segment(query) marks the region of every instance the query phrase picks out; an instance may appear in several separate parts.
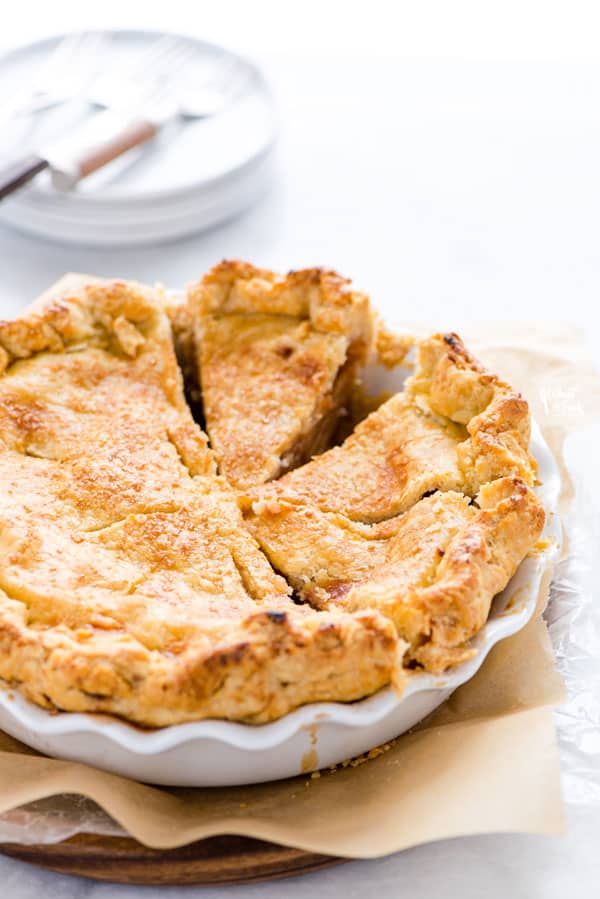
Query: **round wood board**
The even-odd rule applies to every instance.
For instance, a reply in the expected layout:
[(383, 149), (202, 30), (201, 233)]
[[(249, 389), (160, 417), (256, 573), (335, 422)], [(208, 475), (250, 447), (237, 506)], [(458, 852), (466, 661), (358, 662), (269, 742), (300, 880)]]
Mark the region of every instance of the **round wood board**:
[(124, 838), (81, 834), (56, 844), (28, 845), (10, 843), (0, 844), (1, 853), (57, 872), (128, 884), (166, 885), (247, 883), (307, 873), (345, 861), (345, 859), (317, 854), (244, 837), (228, 836), (210, 838), (171, 850), (157, 850), (146, 847), (131, 838)]

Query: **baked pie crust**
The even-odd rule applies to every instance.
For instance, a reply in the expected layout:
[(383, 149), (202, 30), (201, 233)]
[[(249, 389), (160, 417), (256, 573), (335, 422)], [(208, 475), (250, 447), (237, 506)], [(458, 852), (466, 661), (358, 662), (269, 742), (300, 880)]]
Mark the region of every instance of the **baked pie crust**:
[(235, 487), (242, 488), (269, 481), (327, 448), (340, 416), (344, 414), (357, 371), (365, 360), (372, 341), (372, 316), (367, 295), (348, 289), (349, 282), (331, 270), (313, 269), (291, 272), (286, 277), (245, 263), (224, 261), (206, 274), (187, 294), (197, 325), (198, 365), (206, 426), (220, 469)]
[(0, 556), (0, 674), (40, 705), (67, 710), (111, 712), (144, 725), (160, 726), (208, 716), (258, 722), (271, 720), (304, 703), (322, 699), (354, 700), (388, 683), (397, 663), (398, 640), (390, 623), (378, 613), (322, 613), (293, 603), (287, 583), (274, 572), (245, 527), (230, 486), (216, 474), (213, 454), (185, 404), (169, 326), (160, 297), (143, 287), (116, 282), (90, 285), (16, 321), (0, 323)]
[(540, 502), (529, 487), (535, 480), (535, 462), (528, 451), (530, 421), (527, 403), (508, 385), (486, 370), (467, 352), (457, 335), (437, 335), (418, 344), (416, 370), (402, 391), (370, 414), (341, 446), (335, 447), (277, 481), (244, 492), (241, 500), (248, 526), (277, 570), (286, 576), (300, 598), (320, 608), (354, 610), (365, 608), (377, 609), (395, 622), (400, 637), (409, 644), (404, 661), (438, 672), (473, 655), (467, 641), (485, 624), (493, 597), (502, 590), (539, 535), (545, 521)]
[[(211, 717), (258, 723), (272, 720), (307, 702), (357, 700), (402, 677), (403, 665), (439, 672), (473, 654), (468, 640), (484, 625), (491, 603), (539, 536), (545, 516), (533, 491), (536, 464), (529, 454), (528, 405), (510, 386), (483, 368), (454, 335), (438, 335), (418, 344), (416, 370), (404, 389), (367, 416), (342, 445), (328, 449), (335, 424), (352, 397), (355, 380), (373, 345), (386, 365), (399, 362), (411, 342), (374, 327), (368, 300), (333, 272), (310, 270), (282, 277), (242, 263), (222, 263), (190, 290), (188, 306), (170, 304), (160, 292), (136, 284), (75, 277), (17, 321), (0, 323), (0, 674), (45, 708), (112, 713), (142, 725), (159, 726)], [(174, 346), (192, 380), (191, 345), (195, 345), (211, 448), (185, 402)]]

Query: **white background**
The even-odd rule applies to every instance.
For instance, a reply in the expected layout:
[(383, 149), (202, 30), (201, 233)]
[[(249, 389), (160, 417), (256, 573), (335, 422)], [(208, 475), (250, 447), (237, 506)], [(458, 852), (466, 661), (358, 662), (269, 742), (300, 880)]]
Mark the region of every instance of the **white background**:
[[(268, 197), (246, 216), (213, 232), (164, 247), (132, 250), (76, 250), (22, 236), (0, 226), (0, 313), (8, 317), (68, 269), (183, 285), (222, 257), (241, 257), (266, 266), (286, 268), (320, 264), (338, 268), (370, 292), (387, 317), (435, 320), (438, 327), (456, 327), (468, 320), (518, 320), (531, 330), (541, 318), (577, 322), (585, 331), (596, 360), (600, 361), (598, 298), (600, 294), (600, 41), (597, 3), (512, 0), (396, 3), (379, 0), (291, 3), (170, 0), (165, 5), (106, 0), (99, 4), (19, 0), (3, 9), (0, 48), (69, 28), (108, 26), (163, 28), (219, 41), (256, 57), (270, 74), (279, 103), (282, 127), (277, 178)], [(443, 842), (377, 861), (354, 863), (291, 881), (235, 889), (235, 896), (399, 897), (406, 895), (558, 899), (568, 893), (582, 899), (599, 895), (598, 814), (570, 807), (568, 836), (562, 840), (517, 836), (493, 836)], [(17, 899), (46, 895), (66, 899), (150, 896), (154, 891), (103, 885), (55, 876), (0, 858), (1, 895)], [(227, 888), (187, 890), (206, 897), (227, 895)], [(185, 895), (186, 891), (160, 889), (161, 897)]]

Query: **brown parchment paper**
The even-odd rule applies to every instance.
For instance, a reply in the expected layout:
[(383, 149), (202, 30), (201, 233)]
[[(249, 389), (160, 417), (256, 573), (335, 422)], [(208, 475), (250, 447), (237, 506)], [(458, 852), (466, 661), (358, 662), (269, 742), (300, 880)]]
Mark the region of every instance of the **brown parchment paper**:
[[(552, 707), (564, 699), (564, 686), (555, 670), (552, 649), (541, 614), (546, 602), (552, 572), (548, 569), (538, 599), (539, 612), (521, 632), (495, 646), (477, 675), (414, 731), (398, 739), (385, 753), (357, 767), (339, 768), (315, 778), (304, 776), (280, 782), (245, 787), (185, 790), (147, 786), (79, 764), (46, 758), (0, 733), (0, 813), (45, 797), (76, 793), (94, 800), (140, 842), (155, 848), (176, 847), (204, 837), (223, 834), (246, 835), (325, 854), (353, 857), (375, 857), (438, 839), (478, 833), (516, 831), (558, 835), (564, 826)], [(474, 351), (523, 391), (563, 471), (562, 510), (572, 492), (561, 454), (564, 437), (600, 414), (600, 381), (586, 355), (581, 336), (569, 326), (521, 325), (457, 328)], [(407, 330), (422, 332), (433, 328), (406, 325)]]

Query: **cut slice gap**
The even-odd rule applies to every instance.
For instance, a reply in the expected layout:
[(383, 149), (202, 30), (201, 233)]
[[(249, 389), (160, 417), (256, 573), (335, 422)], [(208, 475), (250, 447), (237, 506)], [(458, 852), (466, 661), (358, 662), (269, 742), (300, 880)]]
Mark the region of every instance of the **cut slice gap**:
[(484, 483), (512, 473), (530, 484), (535, 482), (535, 463), (528, 451), (530, 420), (527, 403), (510, 386), (483, 368), (466, 350), (456, 335), (436, 335), (418, 344), (415, 374), (405, 383), (405, 389), (384, 403), (362, 421), (340, 446), (335, 447), (272, 483), (247, 489), (240, 497), (244, 510), (254, 506), (293, 502), (314, 506), (322, 511), (337, 512), (354, 521), (371, 523), (391, 518), (407, 510), (425, 494), (433, 490), (457, 491), (473, 497)]
[(334, 447), (272, 483), (243, 492), (241, 502), (244, 509), (258, 503), (298, 502), (316, 506), (322, 511), (337, 512), (356, 522), (373, 523), (394, 517), (409, 508), (427, 492), (438, 490), (463, 490), (464, 479), (458, 464), (457, 449), (464, 437), (462, 426), (451, 424), (443, 428), (415, 407), (406, 394), (397, 394), (359, 424), (341, 446)]

